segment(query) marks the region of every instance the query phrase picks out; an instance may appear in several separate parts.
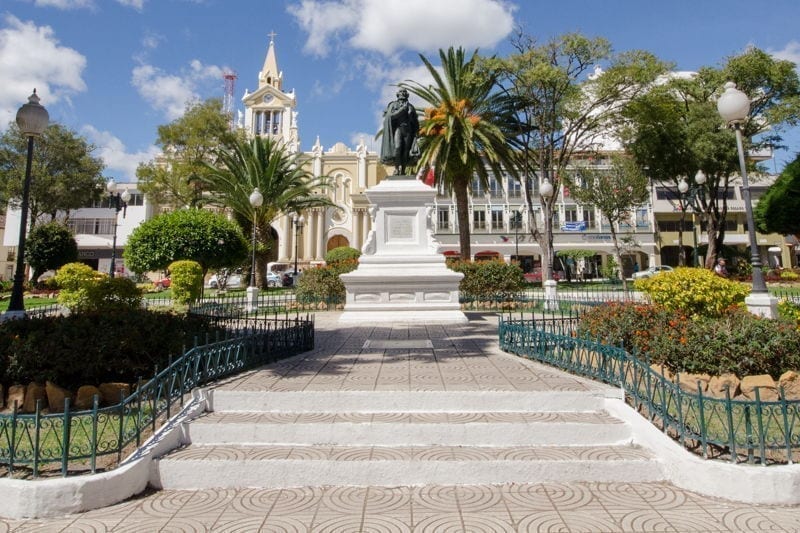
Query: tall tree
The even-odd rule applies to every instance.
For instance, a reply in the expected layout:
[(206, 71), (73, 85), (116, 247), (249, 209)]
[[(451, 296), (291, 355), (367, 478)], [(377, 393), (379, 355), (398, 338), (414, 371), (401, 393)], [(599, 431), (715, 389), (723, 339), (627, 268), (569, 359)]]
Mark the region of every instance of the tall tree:
[(221, 146), (230, 145), (238, 134), (229, 130), (229, 117), (223, 112), (221, 99), (210, 99), (203, 102), (188, 104), (184, 115), (168, 124), (159, 126), (156, 144), (163, 152), (152, 161), (140, 164), (137, 170), (140, 189), (153, 201), (158, 204), (179, 207), (193, 206), (201, 195), (196, 178), (207, 170), (205, 163), (216, 163), (216, 150)]
[[(654, 79), (666, 69), (666, 65), (647, 52), (637, 51), (614, 54), (608, 41), (601, 38), (589, 38), (576, 33), (566, 34), (541, 45), (532, 37), (518, 31), (511, 43), (515, 51), (506, 58), (488, 60), (485, 65), (487, 72), (496, 72), (506, 92), (518, 102), (521, 151), (520, 172), (523, 178), (531, 233), (541, 248), (543, 257), (543, 279), (552, 279), (553, 251), (553, 210), (563, 178), (576, 153), (590, 153), (602, 148), (612, 127), (612, 120), (631, 100), (644, 91)], [(557, 192), (548, 198), (541, 197), (535, 203), (539, 182), (547, 180)], [(535, 214), (541, 201), (541, 226)]]
[[(674, 191), (683, 212), (688, 206), (698, 213), (706, 228), (708, 247), (705, 262), (706, 268), (713, 268), (718, 254), (723, 249), (729, 196), (732, 191), (731, 179), (739, 174), (739, 161), (733, 132), (723, 123), (716, 110), (716, 102), (726, 81), (732, 81), (751, 98), (750, 118), (742, 125), (747, 151), (780, 145), (782, 129), (788, 125), (796, 125), (800, 119), (800, 82), (793, 63), (775, 59), (761, 50), (752, 47), (742, 54), (728, 59), (722, 68), (704, 67), (691, 77), (674, 77), (625, 110), (626, 126), (621, 129), (623, 141), (655, 181)], [(682, 178), (691, 181), (698, 169), (707, 175), (707, 182), (698, 189), (700, 193), (689, 198), (679, 197), (677, 187)], [(691, 199), (691, 207), (685, 203)]]
[(754, 213), (758, 230), (764, 233), (779, 233), (785, 235), (791, 235), (800, 236), (800, 178), (800, 153), (794, 160), (786, 166), (777, 180), (767, 190), (761, 197), (756, 205)]
[(68, 227), (58, 221), (37, 225), (30, 233), (26, 241), (25, 258), (33, 270), (32, 280), (36, 281), (46, 270), (56, 270), (68, 263), (78, 260), (78, 246), (73, 234)]
[(435, 184), (455, 195), (461, 259), (471, 259), (468, 193), (473, 176), (477, 176), (484, 188), (488, 186), (490, 172), (499, 178), (504, 171), (516, 175), (512, 142), (517, 130), (512, 100), (505, 94), (497, 90), (496, 76), (490, 73), (481, 77), (477, 71), (478, 63), (477, 51), (467, 60), (463, 49), (450, 47), (447, 51), (440, 50), (441, 72), (424, 56), (419, 56), (435, 81), (427, 87), (411, 80), (400, 85), (422, 99), (430, 106), (424, 110), (424, 118), (420, 125), (420, 166), (434, 168)]
[[(205, 191), (201, 203), (229, 210), (246, 234), (252, 234), (254, 219), (255, 225), (258, 258), (256, 272), (258, 286), (264, 286), (265, 260), (274, 240), (271, 224), (282, 213), (297, 212), (316, 207), (326, 206), (337, 207), (324, 193), (328, 185), (328, 178), (324, 176), (315, 177), (305, 169), (300, 154), (290, 153), (283, 143), (269, 137), (256, 137), (251, 140), (237, 139), (229, 146), (219, 147), (215, 155), (218, 162), (217, 166), (206, 164), (206, 170), (193, 178)], [(264, 200), (262, 206), (255, 209), (250, 203), (249, 198), (255, 188), (259, 188)]]
[[(101, 174), (104, 167), (101, 159), (91, 156), (95, 147), (74, 132), (57, 123), (51, 123), (36, 142), (33, 159), (29, 206), (30, 226), (32, 231), (41, 215), (49, 215), (52, 220), (57, 213), (85, 207), (102, 195), (105, 181)], [(22, 195), (26, 164), (27, 138), (22, 135), (16, 124), (11, 124), (9, 128), (0, 138), (0, 211), (4, 212), (7, 204), (18, 208)]]
[(584, 167), (577, 171), (575, 178), (568, 178), (571, 183), (570, 192), (581, 204), (597, 208), (609, 223), (616, 263), (620, 266), (620, 275), (625, 289), (627, 289), (627, 279), (622, 273), (622, 257), (626, 247), (634, 247), (635, 243), (631, 234), (621, 236), (622, 224), (632, 222), (632, 213), (633, 209), (646, 203), (649, 197), (648, 178), (632, 157), (616, 155), (611, 158), (611, 166), (607, 169)]

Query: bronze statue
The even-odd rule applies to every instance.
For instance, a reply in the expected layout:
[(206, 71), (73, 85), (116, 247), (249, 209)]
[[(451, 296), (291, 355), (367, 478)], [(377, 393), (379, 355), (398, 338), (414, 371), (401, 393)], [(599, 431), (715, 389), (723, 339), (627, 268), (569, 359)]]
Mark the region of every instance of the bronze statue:
[(417, 135), (419, 131), (419, 125), (417, 113), (414, 107), (408, 100), (409, 92), (401, 88), (397, 93), (397, 100), (390, 103), (384, 114), (383, 136), (381, 148), (381, 162), (385, 164), (391, 164), (395, 166), (395, 175), (406, 175), (406, 167), (416, 162), (419, 156), (419, 150), (416, 143)]

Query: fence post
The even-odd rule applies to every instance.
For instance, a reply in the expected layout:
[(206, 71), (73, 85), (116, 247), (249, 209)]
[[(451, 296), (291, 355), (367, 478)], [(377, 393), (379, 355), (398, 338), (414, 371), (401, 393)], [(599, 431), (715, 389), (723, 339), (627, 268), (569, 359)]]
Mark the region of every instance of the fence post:
[(33, 459), (33, 477), (37, 479), (39, 472), (40, 439), (41, 425), (41, 399), (37, 399), (35, 406), (35, 425)]
[(121, 455), (124, 443), (123, 444), (124, 432), (125, 404), (124, 392), (121, 389), (119, 392), (119, 408), (120, 406), (119, 418), (118, 448), (117, 453), (118, 455), (117, 462), (121, 462)]
[(68, 396), (64, 400), (64, 407), (63, 426), (62, 443), (63, 447), (62, 452), (62, 476), (66, 478), (68, 469), (70, 438), (70, 400)]
[(698, 397), (698, 405), (700, 420), (700, 434), (703, 457), (707, 459), (707, 436), (704, 412), (704, 400), (701, 381), (697, 379)]
[[(679, 385), (673, 385), (676, 399), (676, 405), (678, 413), (678, 429), (680, 436), (680, 440), (681, 446), (685, 447), (685, 427), (684, 423), (682, 399), (683, 392)], [(680, 384), (680, 373), (676, 373), (675, 383)]]
[(779, 388), (779, 397), (781, 405), (781, 411), (784, 430), (784, 435), (788, 464), (793, 464), (792, 455), (792, 442), (791, 435), (792, 429), (789, 423), (788, 414), (788, 404), (785, 395), (785, 391), (782, 385)]
[(729, 446), (731, 457), (731, 462), (735, 464), (737, 456), (735, 432), (733, 422), (732, 403), (730, 395), (730, 385), (726, 383), (725, 388), (726, 412), (729, 436)]
[(763, 423), (763, 412), (762, 403), (760, 397), (760, 387), (755, 387), (756, 405), (757, 427), (758, 432), (758, 436), (760, 459), (762, 466), (766, 466), (765, 439)]
[(96, 461), (98, 438), (97, 430), (98, 426), (98, 415), (99, 399), (97, 394), (93, 395), (92, 416), (91, 452), (91, 472), (96, 473)]

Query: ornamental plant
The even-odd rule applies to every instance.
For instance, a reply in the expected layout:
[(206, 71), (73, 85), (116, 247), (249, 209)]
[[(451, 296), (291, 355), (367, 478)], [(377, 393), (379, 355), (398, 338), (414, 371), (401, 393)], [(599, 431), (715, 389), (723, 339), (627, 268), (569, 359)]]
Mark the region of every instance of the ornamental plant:
[(358, 249), (351, 247), (341, 246), (328, 251), (324, 258), (325, 262), (329, 265), (344, 261), (357, 261), (362, 253)]
[(307, 303), (323, 301), (328, 302), (339, 302), (344, 300), (346, 291), (345, 287), (339, 276), (344, 273), (351, 272), (357, 268), (358, 262), (352, 259), (338, 261), (324, 266), (319, 266), (304, 270), (298, 281), (295, 293), (298, 302)]
[(196, 300), (200, 297), (202, 291), (203, 275), (203, 270), (200, 264), (195, 261), (184, 260), (171, 263), (168, 268), (171, 279), (172, 299), (179, 304), (187, 304)]
[(506, 298), (522, 290), (525, 284), (522, 270), (516, 265), (507, 264), (500, 260), (474, 262), (468, 261), (453, 261), (448, 264), (449, 269), (465, 274), (459, 285), (460, 291), (471, 296), (495, 298)]
[(660, 273), (649, 278), (636, 280), (634, 285), (635, 289), (645, 292), (654, 304), (661, 305), (667, 310), (678, 311), (690, 317), (708, 317), (721, 316), (726, 309), (732, 306), (742, 304), (750, 290), (744, 285), (718, 276), (709, 270), (698, 268), (679, 267), (672, 271)]
[(73, 263), (68, 263), (60, 268), (57, 272), (54, 278), (57, 285), (60, 289), (58, 300), (60, 304), (72, 310), (74, 310), (86, 305), (88, 301), (88, 290), (91, 285), (95, 283), (105, 275), (93, 269), (84, 263), (75, 262)]

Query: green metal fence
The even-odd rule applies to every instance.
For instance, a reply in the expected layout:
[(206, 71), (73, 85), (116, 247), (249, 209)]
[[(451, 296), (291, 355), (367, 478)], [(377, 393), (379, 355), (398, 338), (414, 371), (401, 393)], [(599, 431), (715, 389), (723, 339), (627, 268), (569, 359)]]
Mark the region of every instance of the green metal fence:
[(62, 475), (78, 471), (97, 471), (97, 458), (116, 455), (116, 461), (121, 460), (124, 448), (134, 444), (138, 447), (147, 434), (156, 431), (161, 424), (181, 409), (188, 394), (194, 388), (233, 374), (310, 350), (314, 344), (314, 327), (312, 317), (297, 317), (291, 318), (228, 319), (228, 337), (193, 347), (146, 382), (140, 379), (133, 393), (115, 405), (100, 408), (97, 396), (91, 410), (73, 411), (69, 399), (65, 400), (63, 414), (44, 414), (38, 401), (35, 414), (20, 414), (15, 407), (11, 414), (0, 415), (0, 464), (5, 465), (10, 475), (14, 475), (14, 468), (28, 467), (33, 478), (39, 476), (43, 465), (58, 463)]
[(620, 348), (577, 337), (541, 320), (507, 317), (501, 317), (499, 327), (499, 346), (505, 351), (553, 365), (573, 373), (602, 381), (623, 388), (632, 405), (686, 447), (697, 451), (705, 457), (728, 457), (731, 462), (745, 461), (759, 464), (791, 463), (800, 457), (800, 401), (786, 399), (781, 388), (778, 401), (761, 401), (758, 388), (754, 400), (732, 399), (728, 390), (724, 399), (705, 395), (699, 383), (696, 391), (685, 390), (675, 382), (669, 380), (652, 368), (648, 361), (639, 359)]

